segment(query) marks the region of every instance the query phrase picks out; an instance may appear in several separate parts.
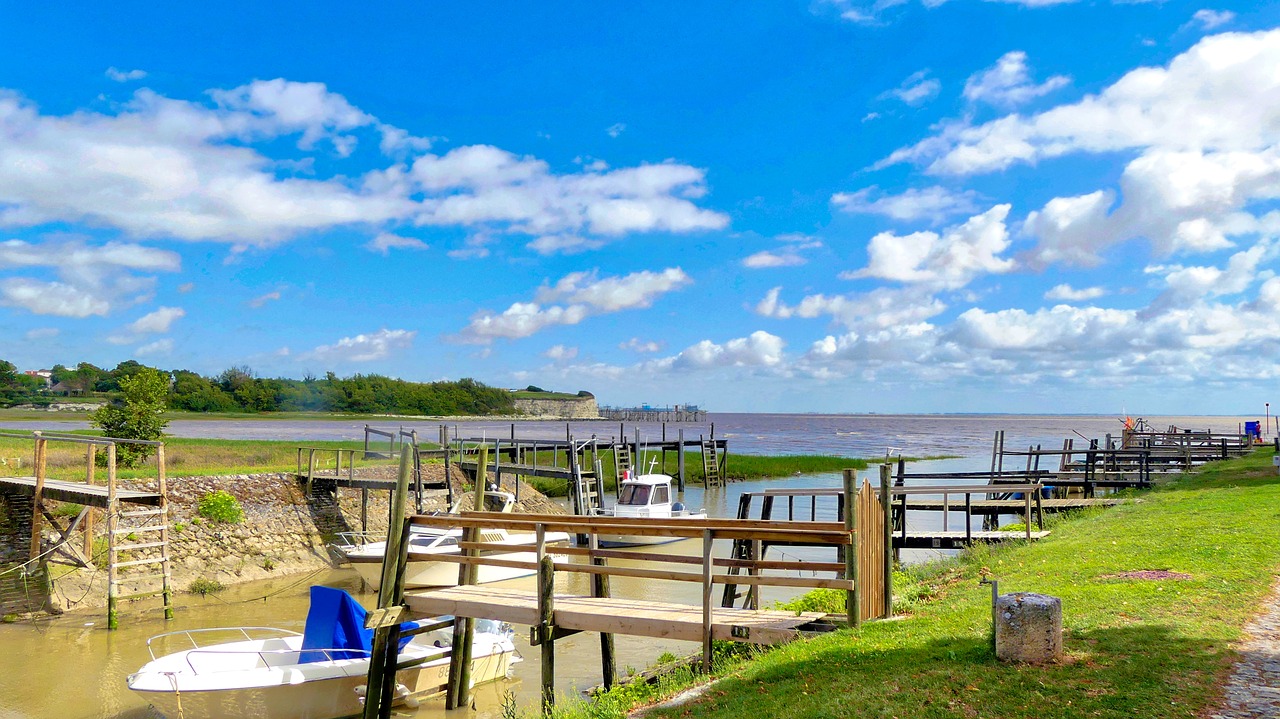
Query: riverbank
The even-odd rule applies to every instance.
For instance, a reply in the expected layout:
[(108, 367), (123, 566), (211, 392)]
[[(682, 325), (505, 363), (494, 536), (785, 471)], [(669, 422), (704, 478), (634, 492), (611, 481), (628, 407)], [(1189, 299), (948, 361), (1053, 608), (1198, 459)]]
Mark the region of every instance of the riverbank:
[[(1055, 522), (1051, 537), (1032, 544), (976, 549), (953, 560), (909, 569), (897, 590), (896, 621), (881, 621), (777, 649), (745, 661), (725, 659), (714, 686), (681, 705), (647, 710), (645, 717), (838, 717), (857, 716), (1069, 718), (1083, 716), (1206, 717), (1220, 704), (1245, 624), (1269, 595), (1280, 567), (1280, 542), (1275, 531), (1280, 483), (1267, 448), (1242, 459), (1219, 462), (1135, 496), (1140, 501), (1103, 511), (1091, 511)], [(1000, 582), (1001, 592), (1034, 591), (1062, 598), (1066, 657), (1061, 664), (1039, 667), (997, 663), (991, 647), (990, 589), (977, 583), (985, 568)], [(707, 680), (703, 677), (678, 673), (657, 684), (626, 687), (602, 696), (593, 706), (573, 705), (557, 711), (559, 717), (623, 717), (639, 705), (656, 702)], [(817, 592), (794, 602), (790, 606), (841, 611), (837, 598)]]

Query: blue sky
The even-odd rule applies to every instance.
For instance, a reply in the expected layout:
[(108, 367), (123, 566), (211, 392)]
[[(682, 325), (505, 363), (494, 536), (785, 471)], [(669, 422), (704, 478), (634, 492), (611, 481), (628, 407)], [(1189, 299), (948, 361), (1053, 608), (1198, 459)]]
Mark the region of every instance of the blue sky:
[(87, 360), (108, 368), (125, 359), (212, 374), (242, 364), (267, 377), (380, 372), (413, 380), (471, 377), (497, 386), (592, 390), (603, 404), (697, 403), (716, 411), (1237, 413), (1258, 410), (1280, 373), (1280, 277), (1275, 277), (1280, 211), (1280, 5), (1200, 2), (824, 0), (814, 2), (605, 4), (384, 3), (373, 13), (337, 3), (187, 7), (161, 13), (148, 3), (0, 9), (0, 344), (0, 356), (27, 370)]

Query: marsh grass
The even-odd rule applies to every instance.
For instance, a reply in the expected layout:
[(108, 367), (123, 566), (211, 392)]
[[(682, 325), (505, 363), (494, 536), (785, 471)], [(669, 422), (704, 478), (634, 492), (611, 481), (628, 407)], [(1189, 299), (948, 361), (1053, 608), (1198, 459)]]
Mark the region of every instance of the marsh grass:
[[(1245, 458), (1219, 463), (1136, 496), (1135, 503), (1082, 513), (1055, 522), (1049, 539), (1000, 547), (978, 547), (954, 559), (901, 572), (895, 579), (897, 622), (877, 622), (777, 648), (739, 666), (720, 671), (715, 689), (691, 705), (651, 712), (650, 717), (690, 716), (733, 719), (749, 716), (825, 718), (849, 716), (1063, 718), (1086, 716), (1206, 717), (1219, 698), (1222, 679), (1234, 656), (1230, 644), (1241, 637), (1241, 627), (1268, 593), (1280, 564), (1280, 542), (1274, 529), (1280, 514), (1280, 485), (1267, 448)], [(1000, 592), (1033, 591), (1061, 597), (1064, 615), (1066, 661), (1050, 666), (1019, 666), (996, 662), (991, 645), (990, 589), (977, 583), (984, 569), (999, 581)], [(630, 706), (620, 699), (562, 711), (564, 717), (622, 717)], [(794, 603), (799, 608), (843, 611), (839, 593), (808, 594)], [(1117, 579), (1115, 575), (1134, 570), (1167, 570), (1190, 574), (1190, 579)], [(663, 687), (670, 694), (704, 677), (689, 677)], [(633, 698), (639, 703), (662, 695)]]
[[(165, 439), (166, 471), (169, 476), (243, 474), (269, 472), (293, 472), (297, 467), (297, 447), (302, 446), (330, 449), (363, 449), (363, 443), (355, 441), (306, 441), (190, 439), (169, 437)], [(51, 440), (48, 444), (47, 471), (50, 478), (81, 481), (86, 477), (86, 445)], [(0, 457), (21, 457), (21, 465), (0, 465), (0, 476), (30, 476), (34, 471), (32, 467), (34, 444), (33, 440), (0, 437)], [(117, 470), (120, 478), (155, 478), (156, 464), (153, 458), (138, 468)], [(357, 467), (389, 464), (393, 460), (362, 460), (357, 453)], [(334, 455), (325, 452), (317, 469), (333, 468)], [(106, 481), (106, 469), (98, 468), (95, 473), (95, 480), (99, 485)], [(88, 430), (68, 434), (93, 435)]]

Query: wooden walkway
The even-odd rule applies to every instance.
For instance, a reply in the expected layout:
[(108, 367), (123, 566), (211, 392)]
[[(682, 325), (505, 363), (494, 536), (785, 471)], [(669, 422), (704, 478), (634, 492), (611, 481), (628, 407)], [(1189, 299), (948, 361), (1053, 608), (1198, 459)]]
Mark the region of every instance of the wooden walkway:
[[(632, 599), (556, 594), (554, 598), (553, 625), (560, 630), (611, 633), (699, 642), (704, 640), (703, 607)], [(460, 586), (406, 594), (405, 601), (414, 615), (450, 615), (498, 619), (512, 624), (533, 626), (540, 622), (537, 592), (481, 586)], [(783, 643), (798, 638), (804, 626), (820, 621), (827, 615), (820, 613), (797, 613), (789, 611), (730, 609), (717, 607), (712, 611), (711, 634), (714, 639), (746, 641), (761, 644)]]
[(961, 549), (976, 543), (996, 543), (1042, 539), (1050, 535), (1049, 531), (1032, 531), (1028, 533), (1023, 531), (967, 531), (960, 530), (940, 531), (934, 530), (921, 533), (909, 533), (904, 536), (899, 532), (895, 532), (892, 539), (894, 548), (911, 549)]
[[(42, 488), (42, 496), (46, 499), (108, 509), (108, 486), (91, 485), (81, 482), (45, 479)], [(8, 491), (27, 496), (36, 496), (37, 478), (32, 475), (27, 477), (0, 477), (0, 492)], [(159, 506), (163, 497), (158, 493), (116, 489), (115, 496), (120, 501), (129, 503)]]
[[(974, 514), (1015, 514), (1024, 510), (1024, 500), (972, 500), (967, 507), (965, 501), (949, 500), (944, 504), (943, 500), (915, 499), (906, 501), (906, 509), (910, 511), (964, 511), (968, 510)], [(1128, 500), (1108, 498), (1068, 498), (1064, 499), (1042, 499), (1039, 506), (1044, 512), (1061, 512), (1093, 507), (1113, 507), (1124, 503)]]

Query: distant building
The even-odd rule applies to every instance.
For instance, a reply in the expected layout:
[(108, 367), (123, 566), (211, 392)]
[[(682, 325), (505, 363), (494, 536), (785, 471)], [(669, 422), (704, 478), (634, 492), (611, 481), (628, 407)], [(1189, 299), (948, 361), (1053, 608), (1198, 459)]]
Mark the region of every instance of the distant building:
[(47, 387), (52, 384), (52, 370), (27, 370), (22, 373), (28, 376), (35, 377), (43, 381), (43, 384)]

